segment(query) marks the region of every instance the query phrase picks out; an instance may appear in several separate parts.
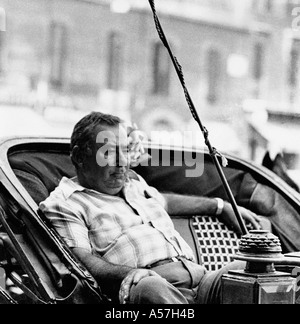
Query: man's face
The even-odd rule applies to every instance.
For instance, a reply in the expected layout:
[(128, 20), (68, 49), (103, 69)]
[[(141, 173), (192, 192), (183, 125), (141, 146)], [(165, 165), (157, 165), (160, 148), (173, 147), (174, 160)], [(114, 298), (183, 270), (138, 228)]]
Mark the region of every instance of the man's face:
[(81, 179), (84, 185), (89, 188), (106, 194), (113, 195), (119, 194), (125, 184), (130, 163), (130, 160), (128, 152), (128, 139), (126, 130), (121, 124), (115, 127), (103, 126), (96, 128), (97, 136), (95, 146), (91, 150), (90, 155), (85, 160), (82, 170), (82, 175)]

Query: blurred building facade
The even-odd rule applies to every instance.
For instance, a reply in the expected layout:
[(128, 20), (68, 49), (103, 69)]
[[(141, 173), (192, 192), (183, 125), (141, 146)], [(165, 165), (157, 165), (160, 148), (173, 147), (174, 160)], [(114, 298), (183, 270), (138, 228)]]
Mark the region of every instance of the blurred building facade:
[[(0, 6), (6, 10), (7, 32), (1, 32), (0, 47), (0, 103), (19, 104), (28, 104), (39, 110), (55, 106), (87, 111), (98, 110), (117, 114), (136, 123), (147, 132), (154, 130), (185, 131), (197, 128), (192, 119), (177, 77), (166, 51), (158, 38), (149, 5), (148, 0), (0, 0)], [(248, 154), (253, 140), (245, 130), (248, 126), (243, 107), (246, 100), (256, 106), (255, 101), (264, 102), (274, 110), (300, 112), (299, 66), (300, 62), (300, 22), (298, 18), (300, 1), (289, 0), (157, 0), (156, 5), (163, 27), (176, 56), (183, 67), (187, 86), (200, 115), (216, 132), (216, 140), (226, 138), (227, 148), (242, 155)], [(218, 133), (218, 122), (228, 126)], [(226, 137), (233, 130), (235, 135)]]

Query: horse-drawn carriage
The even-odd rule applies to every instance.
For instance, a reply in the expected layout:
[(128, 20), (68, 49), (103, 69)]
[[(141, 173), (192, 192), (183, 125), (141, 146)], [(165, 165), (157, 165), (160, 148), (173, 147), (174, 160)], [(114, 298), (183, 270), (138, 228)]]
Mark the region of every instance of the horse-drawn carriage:
[[(5, 271), (6, 285), (1, 288), (0, 299), (2, 303), (107, 303), (111, 302), (101, 293), (101, 288), (93, 278), (74, 256), (38, 208), (38, 204), (54, 190), (63, 176), (72, 177), (76, 174), (69, 155), (69, 139), (31, 137), (33, 138), (14, 138), (2, 140), (0, 144), (0, 222), (1, 226), (0, 245), (1, 266)], [(229, 163), (224, 172), (237, 203), (254, 211), (270, 224), (270, 230), (279, 238), (284, 258), (275, 267), (296, 279), (300, 257), (296, 251), (300, 251), (300, 195), (281, 179), (268, 170), (233, 156), (226, 155)], [(148, 183), (162, 192), (218, 197), (228, 199), (215, 167), (207, 151), (203, 150), (187, 150), (180, 148), (164, 148), (160, 146), (150, 145), (149, 149), (153, 159), (151, 165), (137, 166), (134, 170), (145, 178)], [(218, 269), (228, 263), (239, 250), (240, 235), (215, 218), (196, 215), (192, 217), (179, 216), (172, 218), (176, 228), (194, 250), (198, 262), (205, 265), (211, 271)], [(199, 177), (186, 178), (186, 172), (193, 170), (198, 166), (191, 161), (204, 163), (203, 174)], [(170, 166), (164, 166), (163, 156), (170, 156)], [(181, 166), (177, 163), (179, 156), (185, 157)], [(8, 285), (13, 284), (13, 289)]]

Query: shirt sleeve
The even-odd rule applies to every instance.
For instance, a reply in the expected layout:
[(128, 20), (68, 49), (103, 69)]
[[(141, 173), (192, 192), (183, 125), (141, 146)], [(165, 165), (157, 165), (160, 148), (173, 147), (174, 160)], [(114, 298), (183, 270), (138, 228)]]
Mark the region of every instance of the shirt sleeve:
[(74, 212), (74, 208), (73, 208), (65, 201), (47, 201), (40, 204), (39, 208), (50, 221), (58, 233), (70, 248), (81, 248), (86, 250), (92, 252), (89, 238), (88, 229), (83, 218), (79, 213)]
[(166, 209), (167, 207), (167, 203), (165, 199), (161, 193), (155, 188), (151, 186), (149, 186), (143, 178), (139, 175), (137, 175), (143, 188), (142, 188), (148, 195), (157, 200), (157, 202), (161, 205)]

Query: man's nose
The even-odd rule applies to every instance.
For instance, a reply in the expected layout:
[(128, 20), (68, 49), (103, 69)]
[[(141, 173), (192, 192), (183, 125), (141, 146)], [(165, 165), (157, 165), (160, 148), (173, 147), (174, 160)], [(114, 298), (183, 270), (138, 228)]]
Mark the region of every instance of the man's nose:
[(117, 155), (116, 165), (119, 167), (125, 167), (129, 165), (130, 163), (129, 158), (129, 154), (127, 154), (123, 152), (120, 150)]

